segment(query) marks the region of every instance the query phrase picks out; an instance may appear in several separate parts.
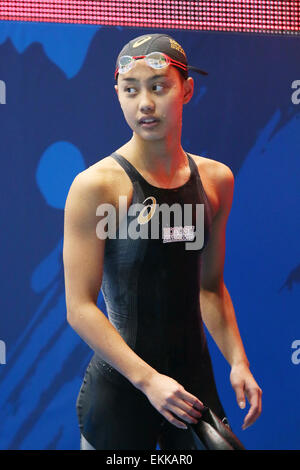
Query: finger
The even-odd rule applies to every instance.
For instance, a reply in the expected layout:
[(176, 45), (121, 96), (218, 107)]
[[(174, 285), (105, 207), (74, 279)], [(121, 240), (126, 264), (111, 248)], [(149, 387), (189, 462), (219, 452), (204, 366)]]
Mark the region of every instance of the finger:
[(258, 402), (259, 408), (258, 415), (259, 417), (262, 411), (262, 391), (259, 387), (258, 392)]
[(173, 405), (169, 407), (169, 411), (170, 411), (181, 419), (191, 424), (197, 424), (198, 420), (198, 416), (196, 417), (191, 416), (188, 412), (184, 411), (182, 408)]
[(257, 419), (259, 417), (259, 413), (255, 407), (246, 415), (242, 428), (244, 430), (251, 426)]
[(261, 414), (262, 410), (262, 391), (259, 387), (259, 406), (260, 404), (259, 414)]
[(254, 423), (259, 416), (261, 411), (261, 394), (259, 390), (255, 389), (254, 391), (246, 392), (247, 395), (249, 395), (249, 402), (251, 406), (244, 420), (244, 422), (242, 428), (245, 429)]
[(184, 401), (180, 401), (179, 407), (185, 411), (191, 416), (197, 419), (201, 418), (202, 416), (202, 412), (197, 409), (191, 405), (191, 404)]
[(232, 388), (234, 388), (236, 395), (237, 402), (240, 408), (243, 409), (245, 408), (246, 404), (244, 390), (244, 385), (236, 385)]
[(257, 387), (253, 393), (254, 397), (253, 401), (254, 403), (254, 408), (252, 414), (253, 415), (248, 416), (250, 412), (251, 408), (248, 414), (245, 418), (245, 428), (251, 425), (257, 420), (261, 413), (262, 409), (262, 391), (258, 386), (258, 390)]
[(175, 418), (172, 413), (166, 410), (165, 409), (163, 413), (162, 411), (163, 416), (172, 424), (178, 428), (183, 429), (187, 429), (187, 425), (185, 424), (181, 421)]
[(175, 409), (174, 407), (175, 405), (176, 409), (180, 409), (185, 412), (189, 415), (198, 419), (202, 417), (202, 413), (191, 405), (191, 403), (189, 403), (177, 397), (175, 398), (170, 398), (168, 401), (169, 405), (171, 405), (169, 409)]
[(195, 396), (188, 392), (183, 388), (183, 390), (179, 391), (178, 396), (188, 403), (194, 408), (200, 411), (201, 411), (206, 408), (205, 407), (203, 403)]

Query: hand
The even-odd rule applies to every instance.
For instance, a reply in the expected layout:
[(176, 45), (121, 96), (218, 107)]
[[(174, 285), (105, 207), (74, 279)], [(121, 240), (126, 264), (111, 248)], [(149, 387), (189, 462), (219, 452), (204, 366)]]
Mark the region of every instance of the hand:
[(172, 424), (181, 429), (186, 429), (187, 427), (183, 422), (175, 418), (176, 416), (189, 423), (197, 423), (199, 418), (202, 416), (200, 410), (204, 408), (203, 403), (195, 396), (186, 391), (184, 387), (175, 380), (168, 376), (155, 372), (150, 378), (147, 383), (143, 388), (143, 391), (153, 406)]
[(238, 404), (239, 404), (240, 408), (245, 408), (245, 394), (250, 404), (250, 408), (244, 420), (242, 428), (244, 430), (253, 424), (261, 414), (262, 406), (262, 391), (255, 380), (249, 369), (248, 365), (245, 363), (239, 363), (232, 366), (230, 376), (230, 380), (231, 384), (235, 391)]

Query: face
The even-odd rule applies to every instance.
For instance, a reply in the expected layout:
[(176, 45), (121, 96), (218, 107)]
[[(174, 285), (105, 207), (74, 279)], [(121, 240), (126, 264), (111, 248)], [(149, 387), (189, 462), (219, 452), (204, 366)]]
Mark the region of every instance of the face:
[[(175, 67), (170, 66), (156, 70), (147, 65), (143, 59), (136, 61), (135, 66), (128, 73), (118, 75), (118, 83), (115, 87), (124, 116), (131, 129), (142, 138), (146, 140), (155, 140), (174, 136), (176, 133), (181, 131), (182, 115), (182, 109), (183, 105), (189, 102), (193, 94), (193, 79), (189, 76), (187, 80), (183, 79), (180, 73)], [(138, 120), (149, 117), (154, 117), (158, 119), (158, 122), (151, 124), (142, 124)]]

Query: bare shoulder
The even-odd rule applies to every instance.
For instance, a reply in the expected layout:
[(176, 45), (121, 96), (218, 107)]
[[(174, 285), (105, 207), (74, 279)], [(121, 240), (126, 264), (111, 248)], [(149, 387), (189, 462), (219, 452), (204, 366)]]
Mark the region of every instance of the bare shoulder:
[(234, 182), (234, 176), (230, 167), (223, 163), (209, 158), (189, 153), (192, 157), (197, 165), (201, 180), (214, 212), (215, 216), (222, 206), (230, 206), (231, 204)]
[(193, 154), (190, 154), (194, 159), (198, 167), (199, 171), (204, 172), (206, 177), (217, 183), (229, 179), (233, 179), (233, 175), (232, 171), (229, 166), (219, 161), (204, 157)]
[(73, 193), (97, 204), (100, 202), (105, 202), (113, 204), (117, 202), (119, 194), (128, 194), (130, 191), (130, 185), (126, 179), (126, 174), (119, 164), (110, 156), (106, 156), (83, 171), (77, 174), (71, 185), (68, 197)]

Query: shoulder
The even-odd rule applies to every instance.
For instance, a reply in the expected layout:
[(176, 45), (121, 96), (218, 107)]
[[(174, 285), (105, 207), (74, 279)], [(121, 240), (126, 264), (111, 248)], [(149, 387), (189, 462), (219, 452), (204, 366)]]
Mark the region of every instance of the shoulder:
[(130, 188), (125, 184), (124, 177), (124, 171), (118, 163), (110, 156), (106, 156), (83, 171), (77, 174), (72, 183), (69, 191), (68, 198), (70, 199), (72, 195), (83, 198), (92, 203), (99, 204), (100, 202), (104, 203), (105, 202), (115, 204), (123, 189), (124, 195)]
[(230, 209), (232, 201), (234, 186), (234, 176), (232, 171), (229, 166), (221, 162), (201, 156), (189, 153), (197, 165), (200, 177), (205, 190), (214, 209), (214, 214), (223, 209)]
[(213, 182), (216, 184), (223, 184), (229, 181), (234, 181), (234, 176), (231, 169), (225, 164), (221, 162), (208, 158), (189, 153), (193, 158), (198, 167), (199, 172), (205, 172), (205, 176), (209, 178)]

